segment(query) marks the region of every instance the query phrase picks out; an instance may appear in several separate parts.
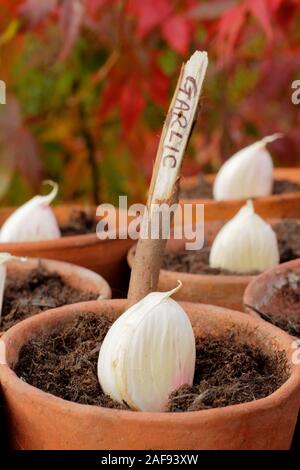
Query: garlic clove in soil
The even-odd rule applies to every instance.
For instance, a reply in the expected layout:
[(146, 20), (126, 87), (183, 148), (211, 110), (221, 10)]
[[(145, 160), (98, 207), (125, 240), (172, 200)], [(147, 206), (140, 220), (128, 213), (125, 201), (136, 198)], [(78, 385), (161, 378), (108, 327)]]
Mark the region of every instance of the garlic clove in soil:
[(177, 302), (170, 298), (182, 285), (179, 280), (179, 285), (174, 289), (168, 292), (157, 292), (151, 293), (131, 307), (116, 320), (105, 337), (100, 350), (98, 362), (98, 378), (104, 392), (117, 402), (121, 403), (125, 402), (131, 409), (143, 411), (160, 412), (165, 410), (168, 400), (169, 394), (184, 384), (192, 384), (195, 366), (195, 339), (190, 320), (182, 308)]
[(216, 200), (223, 200), (258, 197), (265, 196), (272, 194), (273, 182), (273, 164), (271, 156), (266, 147), (267, 144), (281, 137), (283, 135), (279, 133), (266, 137), (259, 141), (242, 149), (236, 153), (223, 164), (216, 177), (213, 188), (213, 195)]
[(211, 267), (224, 269), (241, 274), (254, 272), (258, 271), (261, 272), (279, 263), (280, 257), (276, 235), (271, 226), (255, 213), (252, 201), (249, 200), (230, 221), (224, 225), (217, 235), (211, 247), (209, 263)]
[(45, 183), (51, 185), (53, 190), (46, 196), (38, 195), (34, 197), (16, 210), (5, 222), (2, 227), (0, 233), (0, 242), (14, 242), (29, 241), (50, 240), (58, 238), (61, 236), (57, 221), (50, 205), (57, 195), (58, 189), (58, 185), (51, 181), (45, 181)]

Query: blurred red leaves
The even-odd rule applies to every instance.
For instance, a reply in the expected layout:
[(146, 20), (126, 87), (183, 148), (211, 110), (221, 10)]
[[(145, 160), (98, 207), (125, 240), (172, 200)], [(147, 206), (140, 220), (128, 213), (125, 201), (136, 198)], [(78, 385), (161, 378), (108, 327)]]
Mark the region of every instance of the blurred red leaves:
[[(72, 150), (63, 149), (80, 163), (69, 163), (78, 173), (86, 161), (85, 152), (72, 144), (80, 139), (75, 113), (79, 99), (87, 102), (87, 124), (97, 151), (104, 155), (114, 153), (113, 147), (126, 159), (129, 153), (146, 177), (150, 173), (161, 126), (181, 63), (196, 49), (208, 49), (210, 58), (210, 66), (203, 97), (204, 103), (198, 134), (193, 140), (191, 154), (205, 169), (214, 170), (230, 152), (269, 132), (284, 131), (286, 138), (273, 147), (281, 162), (291, 163), (299, 147), (297, 112), (290, 99), (290, 85), (300, 69), (300, 39), (299, 34), (300, 0), (295, 0), (94, 0), (1, 0), (0, 5), (0, 25), (3, 30), (13, 20), (17, 20), (19, 27), (16, 37), (26, 36), (27, 32), (41, 42), (48, 36), (41, 34), (49, 31), (53, 34), (47, 66), (61, 67), (71, 84), (65, 104), (54, 111), (49, 103), (51, 121), (52, 137), (60, 143), (68, 141)], [(4, 132), (11, 136), (13, 152), (24, 177), (35, 184), (41, 172), (38, 148), (33, 139), (39, 137), (31, 123), (40, 118), (38, 125), (43, 128), (43, 119), (34, 115), (24, 118), (19, 108), (19, 123), (14, 130)], [(64, 106), (67, 110), (66, 119), (75, 119), (72, 125), (63, 125), (65, 116), (60, 115)], [(194, 165), (187, 162), (186, 167), (189, 173), (193, 171)], [(68, 75), (75, 74), (76, 91), (71, 87), (75, 84)], [(105, 146), (107, 140), (111, 143), (108, 152)], [(16, 122), (15, 118), (7, 116), (6, 120)], [(19, 152), (14, 142), (19, 142)], [(25, 156), (29, 164), (26, 169)]]
[(36, 189), (41, 181), (42, 173), (42, 165), (38, 145), (36, 140), (24, 122), (22, 118), (20, 107), (16, 99), (12, 96), (8, 96), (5, 111), (0, 114), (0, 142), (1, 150), (6, 156), (9, 155), (9, 167), (18, 169), (28, 184), (32, 187)]

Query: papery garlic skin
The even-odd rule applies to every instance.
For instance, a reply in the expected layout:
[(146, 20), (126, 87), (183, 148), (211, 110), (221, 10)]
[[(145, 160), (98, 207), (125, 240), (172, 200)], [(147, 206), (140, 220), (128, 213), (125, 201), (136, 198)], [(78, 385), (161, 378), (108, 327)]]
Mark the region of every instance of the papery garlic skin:
[(195, 363), (195, 339), (190, 320), (180, 305), (169, 297), (177, 290), (177, 288), (169, 292), (161, 293), (157, 292), (149, 294), (139, 302), (131, 307), (117, 319), (108, 332), (101, 346), (98, 363), (98, 378), (104, 392), (119, 403), (125, 402), (131, 409), (143, 411), (159, 412), (166, 410), (169, 394), (184, 384), (192, 384), (194, 375)]
[(228, 222), (224, 225), (215, 238), (211, 248), (210, 254), (209, 263), (212, 268), (218, 268), (241, 274), (254, 272), (258, 271), (261, 272), (279, 263), (280, 257), (276, 235), (271, 226), (255, 213), (252, 201), (247, 201), (246, 205), (240, 209), (238, 213)]
[(51, 181), (44, 182), (52, 186), (52, 191), (47, 196), (37, 195), (16, 210), (5, 222), (2, 227), (0, 233), (0, 242), (14, 242), (31, 241), (50, 240), (59, 238), (61, 235), (59, 227), (55, 216), (50, 205), (56, 196), (58, 191), (58, 185)]
[(272, 194), (273, 182), (273, 162), (270, 154), (266, 147), (267, 144), (281, 137), (281, 134), (275, 134), (266, 137), (259, 141), (242, 149), (236, 153), (223, 164), (216, 176), (213, 188), (213, 195), (216, 200), (225, 200), (245, 198), (250, 198), (266, 196)]

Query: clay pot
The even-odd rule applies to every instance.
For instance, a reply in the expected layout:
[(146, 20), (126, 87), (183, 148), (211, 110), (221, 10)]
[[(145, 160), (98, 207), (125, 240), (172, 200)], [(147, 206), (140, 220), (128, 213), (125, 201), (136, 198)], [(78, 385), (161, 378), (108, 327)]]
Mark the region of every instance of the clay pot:
[[(160, 273), (158, 290), (165, 291), (171, 290), (177, 284), (177, 280), (181, 280), (183, 285), (179, 291), (174, 294), (173, 298), (180, 301), (196, 302), (219, 306), (240, 311), (244, 311), (244, 305), (243, 298), (245, 290), (250, 283), (257, 278), (257, 276), (239, 275), (228, 275), (198, 274), (174, 271), (162, 269)], [(211, 221), (204, 224), (204, 236), (208, 245), (211, 245), (217, 234), (224, 224), (222, 221)], [(167, 241), (166, 250), (167, 253), (178, 253), (184, 251), (186, 240), (177, 240), (171, 239)], [(132, 268), (134, 260), (135, 245), (128, 250), (127, 259), (129, 267)], [(279, 223), (279, 219), (270, 219), (267, 221), (271, 224)]]
[(285, 352), (291, 367), (291, 374), (288, 380), (276, 391), (268, 397), (249, 403), (202, 411), (178, 413), (150, 413), (105, 409), (101, 407), (77, 404), (63, 400), (32, 387), (18, 378), (12, 369), (18, 358), (20, 348), (33, 337), (52, 330), (73, 320), (81, 314), (91, 312), (116, 318), (126, 307), (126, 300), (110, 300), (78, 304), (64, 307), (30, 318), (16, 325), (3, 335), (2, 339), (6, 355), (2, 354), (2, 364), (0, 368), (0, 378), (9, 424), (9, 431), (12, 444), (15, 449), (143, 449), (189, 449), (193, 450), (210, 449), (286, 449), (290, 446), (300, 401), (300, 368), (290, 362), (291, 351), (290, 347), (291, 339), (288, 335), (272, 325), (250, 316), (217, 307), (188, 303), (182, 304), (192, 321), (195, 332), (219, 335), (226, 329), (238, 328), (241, 338), (269, 352), (275, 348)]
[[(296, 192), (269, 196), (255, 199), (254, 202), (255, 211), (264, 218), (300, 218), (300, 192)], [(182, 199), (180, 204), (191, 203), (205, 204), (204, 216), (206, 221), (215, 220), (227, 220), (233, 217), (238, 210), (245, 204), (245, 199), (238, 200), (218, 201), (211, 199)], [(293, 182), (300, 183), (300, 168), (276, 168), (274, 171), (274, 179), (285, 179)], [(198, 184), (198, 180), (196, 176), (194, 177), (187, 177), (182, 179), (181, 184), (182, 189), (190, 189), (194, 187)], [(214, 179), (214, 175), (207, 175), (206, 179), (212, 182)], [(195, 219), (191, 221), (195, 224)]]
[[(96, 233), (91, 234), (63, 237), (55, 240), (47, 241), (40, 241), (16, 243), (0, 243), (0, 251), (7, 252), (19, 256), (39, 257), (64, 261), (82, 266), (92, 270), (100, 274), (109, 282), (110, 286), (118, 292), (126, 292), (129, 277), (129, 273), (126, 261), (126, 254), (128, 250), (133, 243), (131, 239), (102, 240), (98, 239)], [(83, 207), (71, 205), (63, 205), (53, 208), (59, 224), (62, 224), (69, 220), (71, 213), (75, 210), (87, 210), (94, 215), (96, 214), (96, 208), (91, 207), (87, 209)], [(0, 227), (14, 209), (8, 208), (0, 209)]]
[[(267, 308), (268, 316), (272, 319), (272, 308), (268, 309), (268, 305), (272, 300), (272, 298), (278, 289), (280, 289), (283, 285), (288, 284), (293, 285), (293, 283), (300, 281), (300, 259), (296, 259), (276, 266), (255, 277), (247, 287), (245, 291), (243, 299), (244, 309), (246, 312), (254, 316), (259, 317), (259, 313), (262, 307)], [(283, 310), (282, 314), (288, 315), (288, 312)]]
[[(242, 310), (243, 302), (243, 295), (247, 286), (255, 276), (221, 275), (198, 274), (172, 271), (162, 269), (160, 273), (158, 291), (168, 291), (175, 287), (180, 279), (183, 285), (177, 293), (173, 295), (174, 299), (181, 301), (198, 302), (230, 308), (236, 310)], [(169, 240), (167, 244), (166, 251), (173, 252), (181, 252), (184, 248), (185, 240)], [(133, 263), (135, 246), (129, 250), (127, 257), (129, 266), (132, 267)]]
[[(268, 308), (268, 304), (272, 301), (272, 298), (277, 289), (288, 283), (292, 284), (300, 280), (300, 258), (289, 262), (284, 263), (269, 270), (256, 277), (248, 286), (245, 291), (243, 300), (245, 312), (254, 317), (260, 318), (259, 313), (262, 307), (268, 311), (268, 317), (272, 318), (272, 308)], [(299, 450), (300, 446), (300, 410), (293, 441), (293, 449)], [(283, 310), (282, 315), (288, 315), (288, 310)], [(292, 350), (296, 353), (296, 348)], [(299, 358), (300, 354), (297, 354), (297, 358)]]
[(111, 299), (111, 290), (109, 285), (103, 277), (96, 273), (80, 266), (69, 263), (53, 260), (37, 258), (28, 258), (25, 260), (12, 260), (7, 263), (7, 277), (12, 278), (18, 276), (26, 276), (26, 274), (37, 268), (42, 263), (43, 267), (45, 267), (47, 271), (57, 273), (70, 285), (82, 291), (91, 292), (99, 295), (99, 299)]
[(29, 258), (25, 261), (17, 260), (12, 260), (7, 263), (7, 278), (24, 277), (34, 269), (38, 267), (40, 262), (48, 271), (57, 273), (64, 279), (66, 283), (83, 292), (83, 291), (94, 293), (99, 295), (99, 299), (111, 299), (111, 290), (109, 285), (105, 279), (96, 273), (85, 268), (68, 263), (57, 261), (33, 258)]
[[(171, 271), (162, 269), (160, 273), (158, 290), (162, 291), (166, 291), (170, 290), (177, 285), (177, 280), (181, 280), (183, 284), (181, 288), (172, 298), (182, 301), (197, 302), (225, 307), (238, 310), (243, 310), (243, 295), (247, 286), (255, 276), (223, 275), (199, 274)], [(210, 245), (223, 224), (221, 221), (206, 222), (204, 229), (205, 238)], [(167, 241), (166, 252), (179, 252), (183, 251), (186, 240), (177, 240), (171, 239)], [(132, 268), (134, 259), (135, 245), (128, 252), (127, 259), (129, 267)]]

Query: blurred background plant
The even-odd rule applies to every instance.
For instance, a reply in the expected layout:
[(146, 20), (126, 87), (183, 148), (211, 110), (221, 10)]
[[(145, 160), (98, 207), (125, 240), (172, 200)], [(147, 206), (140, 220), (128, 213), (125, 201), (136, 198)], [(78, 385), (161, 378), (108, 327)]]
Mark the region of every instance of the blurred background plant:
[(184, 174), (217, 170), (221, 163), (239, 148), (265, 135), (280, 131), (285, 134), (285, 138), (274, 143), (272, 151), (276, 164), (284, 166), (300, 165), (300, 106), (292, 105), (292, 81), (300, 78), (300, 0), (205, 0), (2, 0), (0, 4), (0, 78), (7, 84), (7, 105), (0, 105), (0, 196), (2, 205), (19, 204), (39, 190), (42, 178), (50, 178), (60, 183), (60, 198), (65, 201), (117, 203), (119, 194), (127, 194), (131, 201), (143, 200), (159, 138), (159, 134), (182, 62), (196, 49), (205, 49), (209, 51), (210, 65), (202, 100), (202, 108), (184, 166)]

